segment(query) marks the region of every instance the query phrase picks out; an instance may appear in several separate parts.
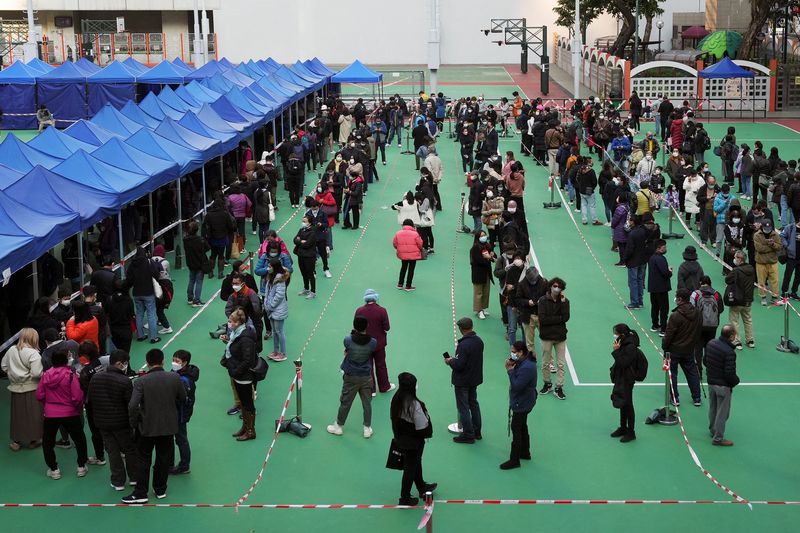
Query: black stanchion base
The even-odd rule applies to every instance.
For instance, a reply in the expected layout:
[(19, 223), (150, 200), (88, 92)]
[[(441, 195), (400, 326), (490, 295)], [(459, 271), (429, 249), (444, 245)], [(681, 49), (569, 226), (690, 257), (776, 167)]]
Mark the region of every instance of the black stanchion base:
[(460, 233), (471, 234), (473, 233), (473, 230), (468, 227), (465, 225), (464, 224), (461, 228), (456, 230), (456, 231)]
[(301, 438), (305, 438), (311, 430), (311, 426), (300, 421), (297, 417), (292, 417), (294, 418), (284, 420), (278, 428), (278, 432), (289, 432)]
[(666, 239), (664, 240), (671, 239), (680, 239), (684, 238), (684, 234), (674, 233), (662, 233), (661, 238)]
[(561, 202), (544, 202), (542, 206), (546, 209), (558, 209), (562, 206)]
[(409, 150), (405, 150), (401, 152), (401, 155), (413, 155), (415, 152)]
[(678, 419), (676, 415), (672, 412), (671, 408), (667, 407), (663, 407), (658, 410), (658, 415), (656, 419), (659, 425), (663, 425), (670, 426), (678, 424)]
[(781, 342), (776, 346), (776, 350), (783, 353), (794, 353), (796, 354), (800, 352), (800, 347), (790, 339), (782, 336), (781, 338)]

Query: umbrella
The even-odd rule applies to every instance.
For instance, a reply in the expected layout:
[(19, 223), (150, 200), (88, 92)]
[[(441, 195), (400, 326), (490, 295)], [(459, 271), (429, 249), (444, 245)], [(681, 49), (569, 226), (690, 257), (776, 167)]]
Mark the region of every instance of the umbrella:
[(681, 32), (681, 37), (688, 39), (701, 39), (711, 33), (702, 26), (692, 26)]
[(725, 31), (716, 31), (708, 35), (699, 42), (697, 49), (703, 52), (707, 52), (718, 59), (722, 57), (726, 54), (730, 57), (735, 57), (742, 41), (742, 36), (739, 32), (723, 30)]

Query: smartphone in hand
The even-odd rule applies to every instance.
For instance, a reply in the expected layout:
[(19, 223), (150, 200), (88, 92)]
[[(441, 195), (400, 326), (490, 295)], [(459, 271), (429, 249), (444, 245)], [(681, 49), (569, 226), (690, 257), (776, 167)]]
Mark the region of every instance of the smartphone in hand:
[(447, 359), (451, 357), (449, 353), (450, 352), (444, 352), (442, 355), (444, 359)]

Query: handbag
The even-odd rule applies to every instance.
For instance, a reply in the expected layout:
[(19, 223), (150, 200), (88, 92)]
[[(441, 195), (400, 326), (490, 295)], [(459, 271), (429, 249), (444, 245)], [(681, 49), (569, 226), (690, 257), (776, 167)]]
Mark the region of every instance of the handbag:
[(267, 374), (269, 366), (267, 362), (263, 357), (259, 356), (256, 361), (256, 364), (253, 368), (249, 368), (255, 382), (264, 380)]
[(744, 298), (740, 291), (738, 287), (735, 283), (731, 283), (726, 286), (723, 296), (723, 303), (728, 306), (740, 306), (744, 304)]
[(321, 208), (322, 208), (323, 213), (330, 216), (331, 215), (335, 215), (338, 213), (338, 209), (336, 205), (337, 204), (330, 205), (322, 204)]
[(782, 249), (778, 250), (776, 254), (778, 263), (783, 264), (781, 265), (786, 264), (788, 255), (787, 256), (787, 252), (786, 248), (780, 248)]
[(276, 217), (275, 213), (275, 209), (271, 198), (271, 193), (268, 193), (268, 219), (270, 222), (274, 221)]
[(392, 439), (390, 445), (386, 465), (386, 469), (400, 470), (404, 470), (404, 457), (402, 451), (397, 447), (395, 439)]
[(155, 278), (151, 278), (155, 298), (158, 299), (162, 298), (163, 294), (163, 290), (161, 284)]
[(231, 259), (240, 259), (242, 249), (241, 238), (237, 233), (234, 238), (233, 242), (231, 246)]

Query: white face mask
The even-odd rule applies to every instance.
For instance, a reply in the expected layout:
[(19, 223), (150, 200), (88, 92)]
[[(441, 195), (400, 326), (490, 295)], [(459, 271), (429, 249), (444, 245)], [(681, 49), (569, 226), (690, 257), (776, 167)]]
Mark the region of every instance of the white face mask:
[(479, 237), (479, 242), (482, 243), (486, 243), (488, 241), (488, 237), (484, 235)]
[(174, 372), (178, 372), (182, 367), (182, 365), (180, 363), (173, 361), (171, 365), (172, 367), (172, 371)]
[(232, 287), (235, 292), (239, 292), (242, 288), (244, 286), (240, 285), (233, 285)]
[(732, 222), (735, 224), (737, 224), (742, 220), (739, 218), (732, 218)]
[(129, 365), (130, 364), (126, 363), (122, 366), (121, 371), (124, 373), (126, 373), (129, 367)]
[(67, 299), (63, 299), (60, 301), (61, 305), (65, 306), (69, 306), (71, 301), (69, 298), (65, 298)]
[(487, 191), (486, 193), (486, 197), (489, 199), (493, 198), (494, 195), (492, 191)]
[(523, 266), (524, 262), (522, 259), (517, 259), (513, 261), (513, 264), (518, 267), (519, 267)]
[(517, 210), (516, 208), (508, 208), (508, 212), (512, 214), (515, 214)]
[(562, 289), (559, 287), (552, 287), (552, 291), (553, 295), (558, 296), (561, 294)]
[(673, 151), (672, 154), (673, 157), (677, 157), (679, 154), (679, 152), (677, 151)]
[(513, 361), (518, 361), (518, 356), (515, 352), (511, 352), (510, 355), (510, 359)]
[(323, 189), (321, 188), (323, 187), (317, 187), (317, 192), (320, 193), (321, 193)]
[(336, 156), (336, 160), (338, 161), (342, 161), (343, 157), (342, 159), (342, 156), (338, 155), (340, 156)]

